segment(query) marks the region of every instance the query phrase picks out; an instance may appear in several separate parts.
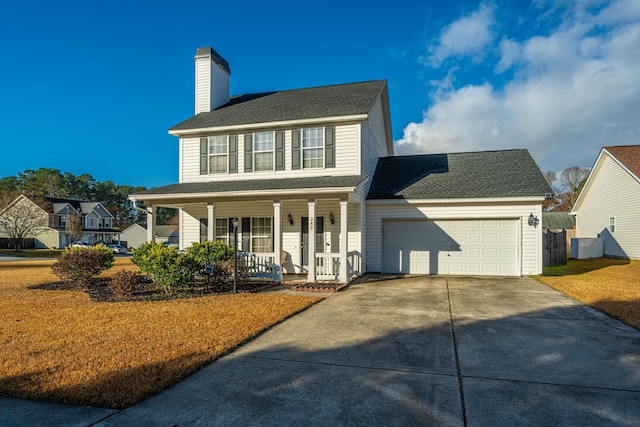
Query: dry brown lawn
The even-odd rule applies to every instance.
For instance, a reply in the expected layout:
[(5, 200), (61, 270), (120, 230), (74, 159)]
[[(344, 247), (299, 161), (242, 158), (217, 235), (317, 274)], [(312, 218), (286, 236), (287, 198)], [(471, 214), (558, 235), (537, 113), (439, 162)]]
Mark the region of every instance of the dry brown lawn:
[(545, 268), (545, 276), (535, 277), (540, 281), (582, 302), (634, 327), (640, 330), (640, 261), (631, 261), (603, 258), (599, 259), (578, 260), (570, 259), (567, 266)]
[[(18, 397), (100, 407), (125, 408), (153, 395), (179, 381), (269, 327), (317, 302), (321, 298), (266, 294), (235, 294), (165, 301), (94, 303), (84, 291), (51, 291), (27, 288), (31, 285), (58, 281), (50, 272), (52, 261), (44, 261), (0, 262), (0, 394)], [(136, 269), (128, 259), (116, 259), (116, 265), (106, 275), (121, 269)]]

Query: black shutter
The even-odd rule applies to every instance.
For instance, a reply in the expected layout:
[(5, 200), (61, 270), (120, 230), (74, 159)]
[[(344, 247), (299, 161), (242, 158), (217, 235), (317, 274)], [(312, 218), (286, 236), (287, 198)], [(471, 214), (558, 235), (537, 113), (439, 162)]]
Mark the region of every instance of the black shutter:
[(301, 137), (300, 130), (292, 130), (292, 169), (297, 170), (301, 169)]
[(285, 170), (285, 162), (284, 131), (275, 131), (275, 170)]
[(208, 174), (208, 137), (201, 137), (200, 140), (200, 175), (204, 175)]
[(246, 134), (244, 140), (244, 172), (252, 172), (253, 170), (252, 164), (253, 156), (253, 151), (252, 134)]
[(335, 127), (331, 126), (327, 126), (325, 129), (325, 168), (335, 168)]
[(238, 154), (237, 143), (238, 135), (229, 135), (229, 146), (228, 151), (229, 159), (229, 173), (238, 173)]
[(251, 247), (250, 245), (251, 229), (251, 218), (242, 218), (242, 251), (249, 252)]

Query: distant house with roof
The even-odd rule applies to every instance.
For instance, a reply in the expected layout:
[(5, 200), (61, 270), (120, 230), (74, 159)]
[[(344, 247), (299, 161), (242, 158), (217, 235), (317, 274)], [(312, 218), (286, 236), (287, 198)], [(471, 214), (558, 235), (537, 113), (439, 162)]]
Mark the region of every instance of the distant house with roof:
[[(134, 223), (120, 233), (120, 239), (122, 243), (127, 245), (127, 247), (135, 249), (147, 241), (147, 228), (146, 224), (142, 224)], [(155, 231), (154, 240), (159, 243), (161, 242), (170, 245), (178, 246), (179, 240), (179, 234), (177, 230), (177, 226), (155, 225)]]
[(603, 255), (628, 259), (640, 259), (640, 145), (630, 145), (628, 146), (607, 146), (602, 148), (572, 210), (572, 214), (576, 216), (577, 237), (582, 238), (591, 238), (600, 237), (603, 241)]
[(179, 246), (183, 249), (201, 240), (221, 240), (232, 245), (236, 229), (239, 248), (256, 269), (267, 266), (276, 281), (285, 273), (307, 274), (308, 280), (338, 280), (344, 282), (365, 272), (427, 274), (522, 275), (542, 273), (542, 228), (538, 226), (546, 193), (552, 192), (527, 150), (513, 150), (395, 157), (386, 80), (379, 80), (229, 97), (230, 64), (209, 47), (196, 50), (195, 115), (168, 130), (179, 139), (179, 178), (177, 183), (132, 194), (130, 200), (145, 203), (148, 214), (147, 240), (155, 240), (154, 213), (159, 206), (179, 208)]
[[(42, 214), (43, 229), (35, 236), (27, 236), (35, 239), (36, 248), (63, 248), (70, 244), (71, 240), (67, 233), (67, 222), (70, 216), (77, 215), (82, 218), (82, 236), (79, 240), (90, 245), (101, 242), (110, 243), (116, 240), (120, 231), (113, 228), (113, 216), (100, 202), (94, 202), (44, 197), (28, 197), (20, 194), (11, 204), (27, 203), (38, 207)], [(1, 234), (0, 237), (8, 237)]]

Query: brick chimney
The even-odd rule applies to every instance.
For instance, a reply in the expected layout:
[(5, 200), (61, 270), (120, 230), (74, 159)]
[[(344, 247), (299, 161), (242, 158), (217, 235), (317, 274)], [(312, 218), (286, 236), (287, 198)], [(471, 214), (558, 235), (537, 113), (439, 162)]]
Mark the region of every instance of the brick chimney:
[(195, 56), (195, 113), (209, 112), (227, 103), (230, 99), (230, 70), (228, 62), (211, 47), (197, 48)]

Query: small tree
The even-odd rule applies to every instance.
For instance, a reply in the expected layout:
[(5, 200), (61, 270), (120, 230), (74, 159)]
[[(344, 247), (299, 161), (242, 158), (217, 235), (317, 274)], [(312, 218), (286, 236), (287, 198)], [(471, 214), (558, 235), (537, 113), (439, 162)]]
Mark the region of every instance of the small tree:
[(76, 241), (81, 239), (83, 235), (82, 220), (82, 216), (80, 212), (74, 213), (68, 212), (66, 220), (65, 233), (69, 241)]
[(562, 171), (559, 177), (559, 180), (567, 196), (568, 211), (572, 209), (584, 183), (590, 171), (590, 168), (581, 168), (577, 166), (573, 166)]
[(34, 237), (48, 228), (48, 214), (39, 206), (33, 201), (23, 195), (18, 195), (9, 193), (5, 193), (0, 198), (0, 230), (7, 234), (13, 243), (14, 249), (17, 253), (22, 248), (24, 239), (30, 237)]

